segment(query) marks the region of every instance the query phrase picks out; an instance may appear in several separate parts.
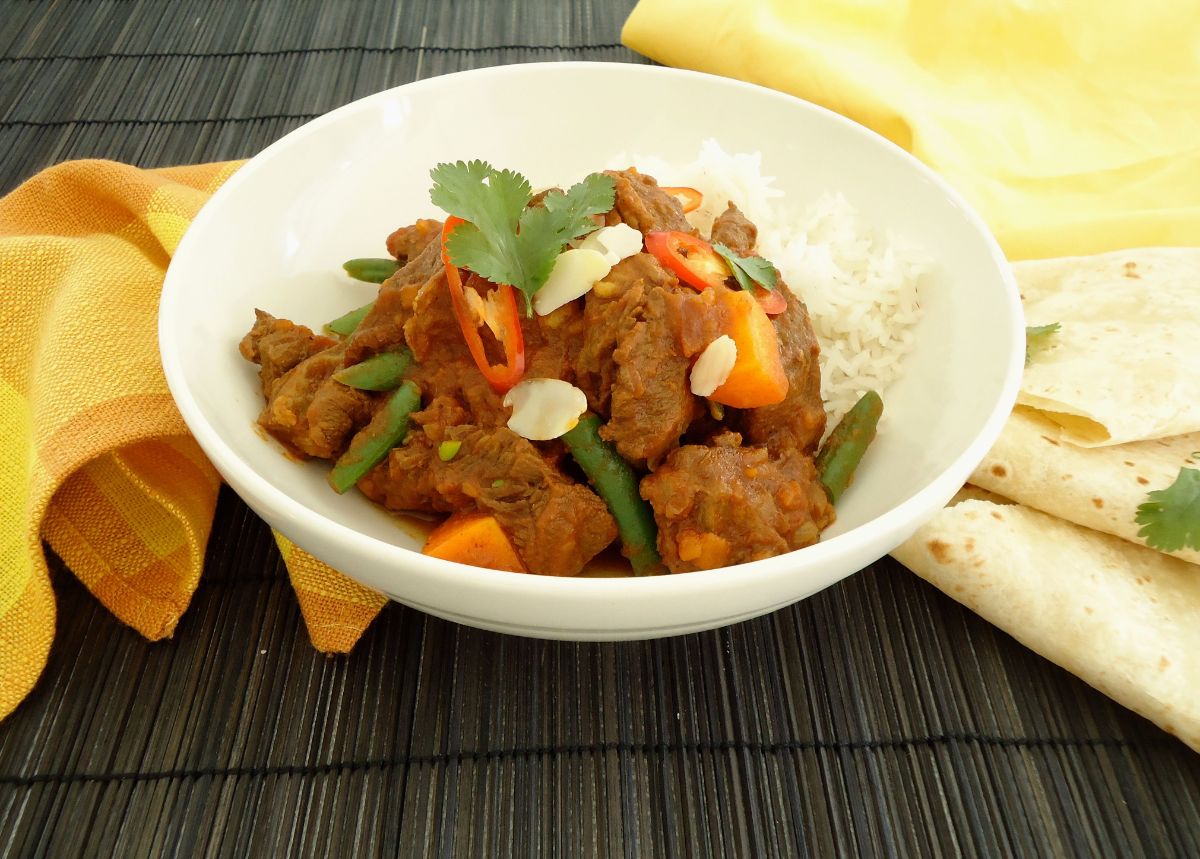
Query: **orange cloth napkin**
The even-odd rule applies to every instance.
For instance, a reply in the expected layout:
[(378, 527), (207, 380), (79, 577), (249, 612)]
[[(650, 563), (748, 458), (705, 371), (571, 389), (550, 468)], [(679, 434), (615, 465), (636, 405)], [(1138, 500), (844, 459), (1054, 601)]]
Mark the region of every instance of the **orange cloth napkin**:
[[(55, 629), (55, 606), (41, 543), (45, 539), (93, 594), (121, 620), (154, 641), (171, 635), (198, 584), (221, 479), (191, 437), (168, 392), (157, 347), (157, 310), (163, 278), (171, 256), (193, 216), (240, 163), (147, 170), (110, 162), (81, 160), (50, 167), (0, 200), (0, 327), (6, 339), (0, 355), (0, 719), (27, 695), (44, 667)], [(314, 646), (325, 652), (347, 652), (387, 600), (343, 577), (276, 534)]]

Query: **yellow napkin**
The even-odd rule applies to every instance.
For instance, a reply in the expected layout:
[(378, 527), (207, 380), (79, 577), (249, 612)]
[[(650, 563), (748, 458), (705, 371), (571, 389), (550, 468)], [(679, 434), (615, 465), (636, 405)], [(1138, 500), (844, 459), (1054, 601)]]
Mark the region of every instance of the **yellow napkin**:
[(1127, 247), (1200, 244), (1200, 22), (1192, 5), (1174, 0), (1098, 4), (1089, 0), (1031, 3), (1018, 0), (640, 0), (621, 33), (626, 45), (664, 64), (725, 75), (782, 90), (845, 114), (907, 148), (949, 180), (983, 214), (1011, 259), (1079, 255)]
[[(24, 698), (43, 669), (54, 632), (56, 611), (41, 542), (44, 538), (89, 589), (113, 614), (151, 640), (170, 636), (198, 584), (220, 479), (189, 435), (166, 387), (157, 349), (157, 308), (163, 277), (171, 255), (190, 222), (211, 193), (240, 166), (235, 162), (148, 171), (103, 161), (79, 161), (48, 168), (0, 200), (0, 326), (6, 343), (0, 353), (0, 719)], [(325, 652), (346, 652), (357, 640), (386, 600), (335, 572), (277, 536), (314, 645)]]

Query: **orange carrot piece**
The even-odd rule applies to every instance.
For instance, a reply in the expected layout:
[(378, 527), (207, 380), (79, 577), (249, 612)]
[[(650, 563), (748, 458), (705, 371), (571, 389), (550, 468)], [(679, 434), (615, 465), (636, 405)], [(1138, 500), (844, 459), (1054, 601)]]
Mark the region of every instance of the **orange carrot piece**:
[(718, 293), (718, 301), (723, 313), (723, 332), (734, 341), (737, 351), (736, 361), (726, 381), (711, 394), (709, 399), (728, 406), (745, 409), (781, 403), (787, 395), (789, 384), (781, 359), (778, 339), (772, 322), (751, 292), (723, 289)]
[(426, 555), (460, 563), (500, 570), (525, 573), (527, 569), (500, 524), (493, 516), (483, 513), (461, 513), (453, 515), (431, 533), (422, 551)]

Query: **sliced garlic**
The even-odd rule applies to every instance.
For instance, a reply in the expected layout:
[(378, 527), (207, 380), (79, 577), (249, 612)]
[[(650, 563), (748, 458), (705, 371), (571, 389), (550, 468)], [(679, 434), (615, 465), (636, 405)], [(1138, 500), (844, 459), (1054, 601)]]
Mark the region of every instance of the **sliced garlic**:
[(552, 271), (546, 282), (535, 294), (533, 300), (534, 309), (540, 315), (547, 315), (567, 303), (587, 293), (596, 281), (607, 275), (611, 266), (600, 251), (588, 249), (568, 249), (557, 257)]
[(690, 377), (690, 389), (694, 395), (708, 397), (727, 380), (736, 362), (737, 350), (735, 342), (727, 335), (721, 335), (711, 342), (702, 352), (693, 366)]
[(580, 242), (579, 248), (595, 250), (603, 254), (610, 266), (614, 266), (620, 261), (641, 251), (643, 246), (643, 236), (641, 232), (625, 223), (601, 228), (590, 234)]
[(536, 378), (522, 381), (508, 391), (503, 400), (504, 406), (513, 408), (507, 424), (512, 431), (529, 440), (548, 440), (557, 438), (573, 428), (587, 408), (586, 395), (580, 389), (565, 381), (549, 378)]

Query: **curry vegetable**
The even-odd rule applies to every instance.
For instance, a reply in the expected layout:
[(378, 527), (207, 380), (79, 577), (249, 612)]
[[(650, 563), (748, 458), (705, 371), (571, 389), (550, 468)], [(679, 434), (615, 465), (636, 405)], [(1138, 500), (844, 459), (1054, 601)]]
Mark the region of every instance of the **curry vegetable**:
[(421, 399), (419, 387), (411, 381), (405, 381), (394, 391), (368, 424), (354, 436), (348, 448), (337, 461), (328, 476), (329, 484), (339, 493), (344, 493), (353, 486), (372, 468), (384, 459), (392, 448), (401, 443), (407, 434), (411, 414), (420, 408)]
[(396, 259), (378, 258), (354, 258), (343, 263), (343, 268), (350, 277), (361, 281), (373, 283), (381, 283), (401, 268), (399, 263)]
[(815, 460), (818, 473), (832, 503), (836, 503), (852, 480), (854, 472), (869, 445), (874, 438), (883, 407), (882, 400), (876, 391), (868, 390), (842, 418), (826, 440)]
[(393, 352), (386, 352), (375, 355), (361, 362), (342, 369), (332, 374), (335, 380), (355, 389), (374, 391), (385, 391), (397, 388), (413, 361), (412, 353), (406, 348)]
[(595, 414), (585, 414), (577, 425), (562, 436), (562, 440), (596, 491), (606, 503), (616, 522), (626, 555), (636, 575), (653, 575), (664, 571), (662, 560), (657, 549), (657, 529), (650, 506), (640, 495), (638, 477), (628, 463), (599, 434), (600, 420)]
[(328, 332), (349, 337), (373, 308), (374, 301), (353, 310), (326, 324), (325, 328)]

